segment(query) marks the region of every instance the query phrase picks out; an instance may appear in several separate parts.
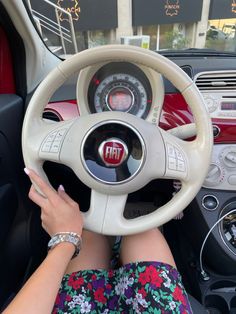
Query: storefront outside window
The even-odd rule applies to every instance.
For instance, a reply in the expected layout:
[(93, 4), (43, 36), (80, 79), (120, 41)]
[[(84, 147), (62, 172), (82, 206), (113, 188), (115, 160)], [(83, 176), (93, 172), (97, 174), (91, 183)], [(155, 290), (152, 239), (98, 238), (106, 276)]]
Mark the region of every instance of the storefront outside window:
[[(236, 51), (236, 0), (143, 0), (47, 0), (26, 0), (29, 4), (33, 17), (41, 34), (49, 48), (62, 57), (90, 48), (101, 45), (125, 43), (137, 45), (153, 50), (161, 50), (172, 49), (179, 50), (189, 48), (208, 48), (217, 50), (232, 51)], [(71, 33), (71, 25), (68, 17), (63, 10), (70, 12), (74, 31), (74, 36), (68, 37), (68, 33)], [(142, 42), (145, 37), (151, 39), (148, 44)], [(55, 6), (63, 9), (55, 14)], [(56, 26), (59, 21), (59, 28), (55, 31)], [(139, 38), (131, 38), (136, 35)], [(52, 5), (48, 5), (50, 1)], [(52, 26), (48, 25), (52, 22)]]
[[(191, 39), (193, 35), (193, 29), (192, 25), (201, 19), (202, 7), (203, 0), (196, 0), (192, 2), (188, 0), (165, 1), (157, 0), (149, 0), (147, 3), (146, 0), (133, 0), (133, 25), (142, 27), (142, 35), (150, 35), (150, 49), (154, 50), (165, 49), (183, 49), (187, 48), (192, 44)], [(188, 25), (191, 25), (191, 35), (188, 31)]]
[(142, 35), (146, 35), (150, 36), (150, 40), (149, 47), (150, 50), (156, 50), (157, 48), (158, 33), (158, 29), (157, 25), (149, 25), (147, 26), (143, 26), (142, 29)]
[[(89, 48), (114, 42), (114, 32), (118, 25), (117, 14), (117, 0), (99, 0), (99, 5), (97, 0), (77, 0), (73, 1), (69, 0), (52, 0), (48, 1), (40, 0), (28, 0), (31, 11), (42, 36), (49, 47), (57, 47), (63, 49), (66, 54), (71, 54)], [(73, 41), (73, 37), (69, 36), (74, 31), (75, 43)], [(71, 14), (71, 20), (66, 13), (66, 12)]]
[(91, 31), (88, 31), (88, 48), (96, 47), (97, 46), (111, 44), (115, 43), (115, 30), (95, 30)]
[(236, 1), (228, 0), (221, 1), (219, 0), (212, 0), (209, 13), (209, 25), (207, 33), (206, 43), (206, 47), (211, 48), (218, 50), (231, 51), (236, 51), (236, 34), (235, 30), (236, 24)]

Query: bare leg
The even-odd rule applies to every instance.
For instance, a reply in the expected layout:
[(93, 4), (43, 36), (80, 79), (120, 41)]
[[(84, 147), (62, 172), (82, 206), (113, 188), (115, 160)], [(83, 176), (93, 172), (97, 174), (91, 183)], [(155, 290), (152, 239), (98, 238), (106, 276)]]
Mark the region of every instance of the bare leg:
[(145, 232), (138, 234), (126, 236), (122, 239), (121, 254), (121, 261), (123, 265), (129, 263), (139, 261), (157, 261), (167, 263), (175, 267), (176, 267), (172, 254), (166, 241), (159, 229), (155, 228)]
[(89, 231), (84, 230), (82, 234), (82, 248), (79, 254), (76, 258), (72, 259), (67, 268), (65, 273), (70, 273), (76, 271), (90, 269), (109, 269), (110, 254), (111, 255), (109, 243), (106, 237), (102, 235)]

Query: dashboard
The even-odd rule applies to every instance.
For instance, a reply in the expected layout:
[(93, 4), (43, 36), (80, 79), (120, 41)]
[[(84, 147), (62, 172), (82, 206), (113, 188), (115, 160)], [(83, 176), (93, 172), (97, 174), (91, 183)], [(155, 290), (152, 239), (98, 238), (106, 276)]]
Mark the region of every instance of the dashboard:
[[(193, 117), (187, 103), (179, 92), (172, 84), (159, 74), (146, 67), (126, 62), (112, 62), (89, 67), (80, 71), (68, 85), (62, 87), (64, 97), (71, 100), (59, 100), (56, 94), (44, 111), (44, 117), (59, 121), (73, 118), (80, 115), (84, 115), (107, 111), (121, 111), (134, 115), (171, 132), (176, 131), (176, 135), (189, 141), (194, 136), (195, 132)], [(207, 176), (203, 186), (210, 189), (227, 190), (235, 190), (236, 184), (236, 64), (233, 69), (232, 58), (203, 58), (199, 57), (195, 58), (176, 57), (171, 60), (178, 64), (193, 80), (199, 89), (203, 97), (210, 116), (212, 120), (214, 139), (214, 146), (212, 156), (212, 162)], [(66, 97), (66, 92), (70, 87), (70, 96)], [(81, 102), (85, 102), (84, 106), (80, 107)], [(72, 86), (75, 90), (71, 94)]]

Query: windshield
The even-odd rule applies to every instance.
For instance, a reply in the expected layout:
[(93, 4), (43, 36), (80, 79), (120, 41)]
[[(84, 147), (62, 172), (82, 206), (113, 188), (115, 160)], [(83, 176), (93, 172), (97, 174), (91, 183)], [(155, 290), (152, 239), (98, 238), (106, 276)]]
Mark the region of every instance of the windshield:
[(111, 0), (27, 0), (26, 3), (38, 29), (45, 43), (54, 53), (63, 58), (85, 49), (101, 45), (112, 44), (127, 44), (139, 46), (153, 50), (173, 50), (177, 51), (191, 48), (200, 49), (207, 48), (220, 52), (236, 52), (236, 34), (235, 30), (236, 20), (236, 0)]

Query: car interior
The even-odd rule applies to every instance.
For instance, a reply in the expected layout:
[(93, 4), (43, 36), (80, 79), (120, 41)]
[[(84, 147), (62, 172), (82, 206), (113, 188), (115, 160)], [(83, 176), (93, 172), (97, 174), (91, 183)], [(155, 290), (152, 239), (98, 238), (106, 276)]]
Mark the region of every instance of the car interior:
[[(55, 189), (62, 183), (69, 195), (79, 203), (85, 218), (85, 228), (111, 236), (140, 232), (156, 226), (160, 227), (171, 249), (191, 302), (193, 313), (236, 313), (236, 144), (236, 51), (231, 52), (191, 48), (182, 50), (164, 49), (157, 52), (131, 45), (118, 44), (87, 49), (64, 59), (49, 49), (37, 27), (37, 21), (31, 17), (28, 1), (2, 0), (0, 4), (0, 231), (0, 312), (9, 303), (46, 255), (49, 238), (41, 226), (40, 209), (28, 199), (28, 193), (31, 183), (23, 171), (25, 165), (34, 169), (51, 183)], [(110, 151), (111, 142), (116, 144), (116, 150)]]

